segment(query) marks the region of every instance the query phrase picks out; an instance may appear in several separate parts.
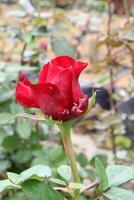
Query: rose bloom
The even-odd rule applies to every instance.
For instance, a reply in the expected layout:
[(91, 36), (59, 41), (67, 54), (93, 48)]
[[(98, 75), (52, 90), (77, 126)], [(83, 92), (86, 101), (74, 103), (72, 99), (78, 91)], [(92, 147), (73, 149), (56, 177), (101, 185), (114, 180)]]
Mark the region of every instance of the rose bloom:
[(82, 115), (87, 110), (88, 104), (88, 98), (83, 92), (78, 82), (78, 79), (81, 72), (88, 64), (83, 62), (77, 61), (70, 57), (66, 56), (59, 56), (47, 63), (42, 69), (39, 76), (38, 83), (34, 84), (32, 83), (26, 78), (21, 81), (19, 81), (16, 87), (16, 98), (19, 103), (28, 108), (38, 108), (46, 115), (44, 116), (50, 117), (54, 120), (65, 121), (69, 120), (74, 119)]

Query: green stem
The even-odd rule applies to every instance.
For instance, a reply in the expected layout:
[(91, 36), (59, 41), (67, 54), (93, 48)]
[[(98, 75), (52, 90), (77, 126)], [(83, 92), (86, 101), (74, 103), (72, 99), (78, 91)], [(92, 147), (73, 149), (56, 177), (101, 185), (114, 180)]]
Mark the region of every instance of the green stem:
[[(73, 149), (71, 137), (71, 127), (72, 123), (70, 122), (71, 121), (64, 123), (60, 125), (58, 125), (59, 128), (61, 132), (63, 142), (66, 154), (71, 167), (73, 178), (74, 182), (79, 183), (80, 181), (80, 179), (77, 167), (77, 163), (75, 157), (75, 155)], [(74, 199), (72, 200), (79, 200), (80, 192), (79, 190), (76, 190), (74, 194)]]

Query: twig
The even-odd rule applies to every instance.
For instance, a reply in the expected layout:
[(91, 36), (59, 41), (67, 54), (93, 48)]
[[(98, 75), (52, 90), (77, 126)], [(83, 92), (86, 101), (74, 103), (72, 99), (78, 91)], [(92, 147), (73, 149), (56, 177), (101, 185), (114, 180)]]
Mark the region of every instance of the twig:
[(126, 16), (127, 16), (127, 20), (129, 21), (129, 17), (130, 13), (129, 11), (128, 0), (123, 0), (124, 7)]
[[(108, 20), (107, 27), (108, 25), (107, 30), (107, 37), (110, 38), (111, 34), (111, 29), (112, 15), (111, 2), (111, 0), (108, 0)], [(108, 56), (111, 56), (111, 47), (112, 46), (108, 45), (107, 44)]]
[(36, 141), (38, 145), (40, 143), (39, 130), (39, 122), (37, 120), (35, 124), (36, 134)]
[[(132, 48), (127, 44), (126, 43), (124, 44), (129, 51), (131, 56), (132, 65), (133, 65), (132, 73), (132, 77), (134, 77), (134, 52)], [(124, 6), (127, 19), (128, 23), (129, 21), (130, 13), (129, 9), (128, 2), (127, 0), (123, 0), (123, 2)]]
[(7, 175), (5, 173), (1, 172), (0, 175), (0, 179), (7, 179)]
[(132, 71), (132, 75), (134, 78), (134, 52), (132, 48), (127, 44), (126, 43), (124, 44), (126, 48), (127, 48), (130, 53), (132, 65), (133, 66)]
[(98, 180), (86, 186), (82, 191), (82, 192), (86, 190), (90, 190), (90, 189), (98, 186), (99, 185), (99, 181)]
[(100, 198), (100, 196), (99, 196), (95, 198), (95, 200), (99, 200)]
[(58, 187), (54, 187), (54, 190), (63, 192), (68, 193), (68, 188)]
[(25, 41), (21, 54), (21, 61), (20, 62), (22, 66), (24, 63), (23, 59), (24, 57), (24, 53), (27, 47), (27, 43)]
[(109, 71), (110, 81), (110, 102), (112, 110), (116, 111), (115, 110), (115, 108), (113, 100), (114, 84), (113, 76), (114, 74), (113, 73), (113, 69), (110, 65)]
[(111, 133), (111, 137), (112, 149), (115, 161), (116, 161), (116, 149), (115, 136), (113, 127), (111, 127), (110, 130), (111, 130), (110, 135)]
[[(113, 76), (113, 69), (111, 65), (109, 68), (110, 84), (110, 100), (111, 108), (114, 112), (115, 110), (115, 108), (113, 100), (114, 85)], [(107, 33), (107, 37), (110, 38), (111, 36), (111, 29), (112, 15), (111, 2), (112, 4), (111, 0), (109, 0), (108, 3), (108, 25), (107, 23), (108, 28)], [(111, 126), (110, 130), (111, 129), (110, 135), (111, 133), (112, 148), (115, 161), (116, 159), (116, 146), (115, 139), (114, 130), (112, 126)], [(107, 52), (108, 52), (107, 54), (110, 58), (111, 56), (111, 50), (112, 50), (110, 45), (107, 45)]]
[[(98, 180), (94, 182), (84, 187), (85, 188), (81, 190), (81, 193), (85, 191), (85, 190), (89, 190), (95, 187), (95, 188), (99, 185), (99, 181)], [(54, 187), (54, 189), (59, 191), (66, 192), (70, 192), (68, 193), (72, 192), (72, 189), (67, 187), (66, 188), (64, 187)]]

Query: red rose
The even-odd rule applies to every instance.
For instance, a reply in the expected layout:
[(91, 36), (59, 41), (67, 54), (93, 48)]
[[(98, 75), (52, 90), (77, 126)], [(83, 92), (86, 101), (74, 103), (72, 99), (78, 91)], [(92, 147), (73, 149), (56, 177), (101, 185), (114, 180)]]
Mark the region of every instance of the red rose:
[(21, 81), (17, 84), (16, 91), (16, 98), (19, 103), (29, 108), (40, 108), (43, 113), (47, 116), (51, 116), (55, 120), (59, 120), (64, 121), (76, 118), (82, 115), (87, 109), (88, 103), (88, 99), (81, 89), (78, 80), (79, 76), (81, 72), (87, 65), (87, 63), (79, 62), (70, 57), (66, 56), (59, 56), (52, 60), (44, 66), (39, 75), (39, 80), (37, 84), (33, 84), (27, 79)]

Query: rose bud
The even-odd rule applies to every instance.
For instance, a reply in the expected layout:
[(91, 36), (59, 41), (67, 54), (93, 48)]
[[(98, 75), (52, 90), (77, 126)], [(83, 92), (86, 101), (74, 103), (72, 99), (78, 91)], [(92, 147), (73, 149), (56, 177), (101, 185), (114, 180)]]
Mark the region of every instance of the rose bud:
[(26, 75), (24, 71), (20, 71), (18, 77), (20, 81), (22, 81), (27, 78)]
[(59, 56), (47, 63), (42, 69), (40, 73), (38, 83), (33, 85), (27, 78), (21, 81), (17, 84), (16, 91), (16, 98), (19, 103), (28, 108), (38, 108), (46, 115), (44, 116), (50, 117), (54, 120), (66, 121), (69, 120), (74, 119), (84, 114), (87, 109), (88, 105), (88, 97), (85, 95), (80, 87), (78, 80), (79, 76), (82, 71), (88, 64), (83, 62), (77, 61), (70, 57), (66, 56)]
[(43, 38), (39, 40), (39, 45), (40, 49), (45, 50), (46, 51), (48, 47), (48, 46), (45, 40)]

